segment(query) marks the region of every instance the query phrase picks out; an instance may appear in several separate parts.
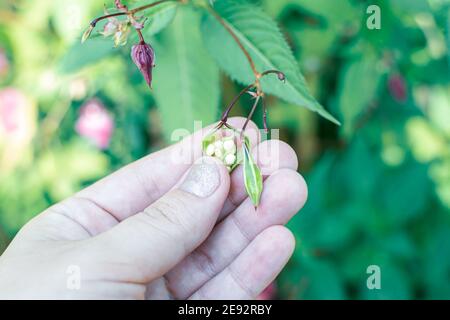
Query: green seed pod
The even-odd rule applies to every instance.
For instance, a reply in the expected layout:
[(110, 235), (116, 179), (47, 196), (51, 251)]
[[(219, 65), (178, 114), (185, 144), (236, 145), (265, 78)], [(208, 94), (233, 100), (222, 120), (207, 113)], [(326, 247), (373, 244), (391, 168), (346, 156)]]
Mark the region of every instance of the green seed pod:
[(243, 166), (244, 182), (247, 193), (252, 201), (255, 208), (259, 205), (261, 195), (263, 187), (262, 175), (259, 168), (253, 159), (250, 152), (250, 145), (249, 141), (247, 137), (245, 137), (242, 146)]

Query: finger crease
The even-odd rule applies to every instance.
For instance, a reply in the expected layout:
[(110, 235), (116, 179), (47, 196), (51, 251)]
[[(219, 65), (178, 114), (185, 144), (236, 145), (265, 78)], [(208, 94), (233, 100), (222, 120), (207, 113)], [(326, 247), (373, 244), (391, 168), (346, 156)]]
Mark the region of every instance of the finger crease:
[(82, 196), (75, 195), (73, 198), (76, 199), (83, 201), (86, 201), (90, 203), (98, 208), (105, 213), (109, 215), (118, 223), (120, 222), (120, 220), (112, 211), (101, 205), (97, 202), (91, 198)]
[(242, 227), (235, 214), (233, 214), (230, 216), (231, 220), (234, 224), (245, 239), (246, 239), (247, 243), (247, 244), (251, 242), (252, 241), (252, 237), (251, 237), (245, 232), (243, 227)]
[[(87, 227), (86, 227), (80, 222), (69, 214), (68, 215), (67, 205), (62, 202), (55, 206), (49, 209), (53, 213), (63, 217), (80, 226), (86, 233), (89, 237), (93, 237), (93, 233), (90, 232)], [(61, 207), (61, 210), (59, 210), (59, 207)]]
[(194, 256), (190, 257), (192, 258), (197, 268), (203, 272), (210, 278), (214, 276), (217, 272), (217, 267), (216, 269), (214, 261), (212, 258), (208, 253), (201, 248), (199, 248), (194, 252)]
[(229, 274), (231, 278), (238, 286), (240, 288), (244, 291), (244, 293), (248, 295), (249, 298), (252, 298), (256, 296), (256, 295), (252, 289), (248, 286), (244, 284), (244, 282), (240, 276), (238, 276), (238, 273), (230, 266), (229, 265), (228, 270)]

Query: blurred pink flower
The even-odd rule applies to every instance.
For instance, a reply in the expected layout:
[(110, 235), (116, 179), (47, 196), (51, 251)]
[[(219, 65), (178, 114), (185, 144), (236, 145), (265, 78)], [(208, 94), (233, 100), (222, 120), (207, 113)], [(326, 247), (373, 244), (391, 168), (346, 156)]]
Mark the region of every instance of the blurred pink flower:
[(114, 123), (112, 117), (101, 102), (95, 98), (85, 103), (80, 110), (80, 114), (75, 126), (76, 131), (82, 136), (85, 137), (96, 145), (99, 149), (106, 149), (109, 145), (110, 140), (114, 129)]
[(24, 154), (28, 149), (29, 144), (32, 140), (36, 129), (36, 106), (34, 102), (21, 91), (12, 87), (0, 90), (0, 151), (0, 171), (13, 168), (20, 161), (24, 159)]
[(6, 54), (3, 49), (0, 48), (0, 78), (6, 76), (8, 72), (9, 68), (9, 62), (7, 58)]
[(0, 127), (7, 135), (20, 134), (21, 131), (27, 131), (27, 126), (29, 126), (28, 115), (32, 108), (29, 100), (22, 92), (14, 88), (10, 87), (4, 89), (0, 91)]
[(276, 287), (275, 282), (273, 282), (255, 299), (260, 300), (271, 300), (275, 299), (276, 291)]
[(388, 82), (388, 87), (391, 94), (394, 99), (398, 102), (405, 102), (407, 99), (407, 86), (405, 80), (402, 75), (401, 75), (397, 73), (390, 76)]

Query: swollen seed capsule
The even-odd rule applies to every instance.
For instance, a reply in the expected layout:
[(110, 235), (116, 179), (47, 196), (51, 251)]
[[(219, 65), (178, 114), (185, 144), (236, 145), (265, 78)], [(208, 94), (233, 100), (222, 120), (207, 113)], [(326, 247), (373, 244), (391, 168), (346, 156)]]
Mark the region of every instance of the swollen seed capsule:
[(229, 154), (225, 157), (224, 161), (226, 165), (230, 166), (234, 164), (236, 160), (236, 156), (233, 154)]
[(207, 156), (213, 156), (215, 151), (215, 148), (213, 144), (211, 144), (206, 148), (206, 152), (205, 152)]
[(215, 153), (214, 153), (216, 157), (222, 160), (222, 159), (224, 156), (224, 154), (223, 149), (219, 148), (221, 149), (216, 148), (215, 151)]
[(221, 131), (217, 130), (211, 133), (204, 137), (202, 141), (202, 146), (203, 154), (207, 156), (211, 156), (222, 162), (230, 172), (236, 167), (238, 163), (240, 158), (240, 154), (237, 147), (237, 141), (239, 132), (235, 130), (231, 129), (221, 129)]
[(234, 152), (236, 148), (235, 143), (234, 144), (233, 140), (226, 140), (225, 142), (224, 140), (223, 146), (226, 152)]
[(224, 145), (222, 141), (220, 140), (219, 140), (215, 142), (214, 145), (216, 149), (222, 149)]

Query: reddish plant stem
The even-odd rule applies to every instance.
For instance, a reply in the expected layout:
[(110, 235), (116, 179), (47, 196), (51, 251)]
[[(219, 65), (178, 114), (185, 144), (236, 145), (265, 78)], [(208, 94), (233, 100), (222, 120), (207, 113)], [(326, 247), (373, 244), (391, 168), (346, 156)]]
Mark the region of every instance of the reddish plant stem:
[(145, 40), (140, 29), (135, 29), (139, 37), (140, 41), (140, 43), (143, 43), (141, 44), (145, 43)]
[(265, 132), (268, 133), (269, 129), (268, 131), (267, 118), (267, 108), (266, 99), (264, 98), (262, 99), (263, 109), (263, 124)]
[[(254, 87), (257, 87), (257, 96), (265, 96), (261, 89), (259, 85), (259, 79), (269, 74), (277, 74), (278, 78), (284, 80), (285, 76), (284, 73), (278, 70), (267, 70), (259, 75), (258, 80), (244, 88), (232, 101), (226, 109), (222, 115), (220, 123), (226, 123), (230, 112), (242, 95), (244, 94)], [(264, 128), (268, 133), (267, 118), (267, 107), (264, 97), (263, 100), (263, 120)], [(251, 116), (254, 114), (252, 112)]]
[(105, 19), (117, 16), (126, 15), (126, 13), (124, 12), (117, 12), (119, 13), (115, 13), (106, 15), (96, 18), (90, 22), (90, 25), (93, 27), (95, 27), (98, 22)]
[(255, 86), (254, 82), (243, 89), (241, 91), (233, 100), (226, 109), (223, 114), (221, 118), (221, 122), (225, 124), (227, 120), (230, 112), (234, 106), (238, 101), (242, 95), (243, 95), (249, 90)]
[(258, 105), (259, 101), (261, 98), (262, 97), (258, 95), (255, 99), (255, 101), (249, 114), (242, 128), (241, 133), (241, 138), (249, 122), (253, 116), (254, 113)]
[(180, 1), (181, 3), (181, 0), (161, 0), (156, 2), (139, 7), (129, 10), (128, 11), (127, 7), (122, 5), (121, 10), (126, 10), (126, 11), (109, 14), (99, 17), (91, 21), (90, 25), (94, 27), (95, 27), (98, 22), (105, 19), (112, 17), (126, 15), (132, 15), (140, 11), (145, 10), (163, 3), (168, 2), (176, 2)]
[(128, 13), (133, 14), (143, 10), (145, 10), (149, 8), (153, 7), (166, 2), (183, 2), (180, 0), (162, 0), (146, 5), (133, 9), (129, 10)]
[(278, 70), (267, 70), (262, 73), (261, 74), (261, 78), (269, 74), (277, 74), (277, 75), (280, 80), (280, 81), (284, 81), (285, 77), (285, 74), (282, 72)]

